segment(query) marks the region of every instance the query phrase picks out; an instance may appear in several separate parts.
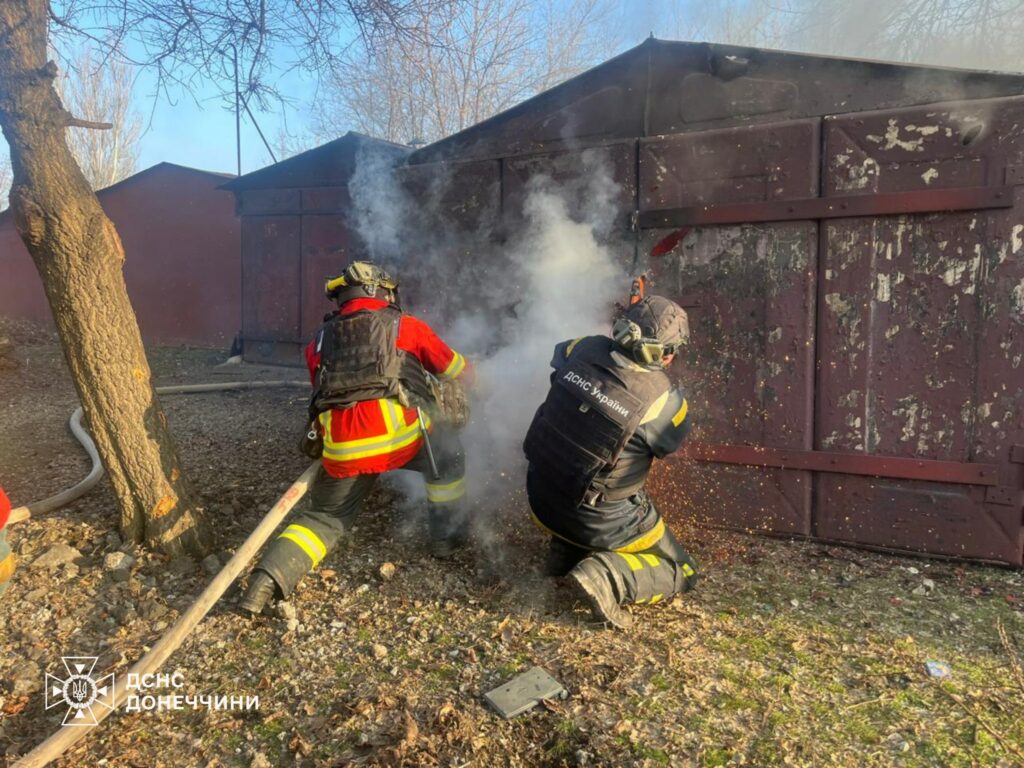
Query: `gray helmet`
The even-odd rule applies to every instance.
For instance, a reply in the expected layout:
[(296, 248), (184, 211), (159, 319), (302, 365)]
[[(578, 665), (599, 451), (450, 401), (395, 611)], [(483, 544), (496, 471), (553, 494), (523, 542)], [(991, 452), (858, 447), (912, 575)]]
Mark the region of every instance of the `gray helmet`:
[(689, 326), (687, 313), (676, 303), (664, 297), (652, 295), (630, 305), (614, 323), (612, 331), (613, 340), (639, 363), (650, 366), (660, 366), (662, 358), (675, 352), (689, 340)]

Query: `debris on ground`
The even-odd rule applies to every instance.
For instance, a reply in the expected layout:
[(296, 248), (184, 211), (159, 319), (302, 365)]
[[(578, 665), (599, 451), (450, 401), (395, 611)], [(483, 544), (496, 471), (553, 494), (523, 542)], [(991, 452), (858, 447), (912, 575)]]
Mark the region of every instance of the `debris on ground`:
[[(442, 563), (428, 556), (417, 510), (384, 485), (372, 495), (354, 530), (290, 596), (282, 615), (240, 616), (233, 597), (222, 600), (160, 671), (180, 674), (184, 687), (153, 689), (153, 695), (260, 697), (258, 710), (119, 711), (72, 749), (59, 765), (119, 768), (327, 766), (847, 766), (851, 767), (1024, 766), (1024, 571), (929, 561), (695, 528), (681, 515), (669, 521), (702, 567), (698, 590), (666, 604), (633, 608), (634, 628), (627, 634), (602, 631), (588, 622), (586, 609), (568, 604), (556, 582), (542, 575), (547, 542), (529, 521), (523, 494), (488, 499), (477, 517), (487, 521), (488, 547), (468, 547)], [(96, 674), (123, 675), (196, 598), (210, 579), (214, 561), (180, 563), (122, 541), (108, 480), (76, 502), (13, 527), (12, 543), (22, 564), (0, 602), (0, 766), (8, 766), (61, 726), (63, 711), (44, 708), (44, 674), (63, 674), (62, 656), (96, 656)], [(270, 389), (161, 398), (188, 478), (212, 518), (220, 563), (246, 538), (281, 492), (309, 464), (292, 443), (309, 399), (304, 391)], [(17, 364), (0, 370), (0, 480), (15, 504), (45, 497), (78, 481), (90, 464), (65, 427), (77, 400), (53, 334), (0, 323), (0, 334), (12, 337)], [(218, 351), (155, 348), (147, 351), (157, 384), (288, 378), (294, 373), (244, 364), (223, 369)], [(534, 667), (545, 669), (572, 693), (507, 721), (497, 717), (482, 695)], [(133, 559), (124, 582), (109, 577), (107, 556), (120, 551)], [(926, 672), (928, 660), (941, 660), (957, 673), (934, 679)], [(934, 584), (924, 598), (910, 596), (924, 573)]]
[(564, 686), (543, 669), (535, 666), (498, 687), (484, 694), (485, 699), (506, 721), (528, 711), (547, 700), (567, 698), (568, 692)]

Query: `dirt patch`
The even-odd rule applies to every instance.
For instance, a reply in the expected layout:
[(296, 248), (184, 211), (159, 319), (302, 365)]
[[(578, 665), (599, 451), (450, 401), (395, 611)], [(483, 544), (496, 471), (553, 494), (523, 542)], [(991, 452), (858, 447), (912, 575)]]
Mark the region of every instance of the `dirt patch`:
[[(668, 605), (636, 609), (637, 626), (629, 634), (596, 630), (579, 608), (566, 603), (556, 583), (539, 575), (544, 540), (528, 521), (521, 497), (480, 505), (478, 514), (495, 515), (495, 540), (441, 564), (424, 555), (420, 528), (386, 488), (373, 496), (356, 529), (274, 616), (252, 622), (233, 613), (234, 593), (221, 602), (165, 668), (181, 672), (182, 687), (147, 691), (156, 695), (260, 696), (259, 710), (233, 711), (189, 707), (173, 712), (116, 713), (63, 759), (62, 765), (148, 766), (387, 765), (489, 766), (588, 765), (1012, 766), (1024, 764), (1024, 676), (1013, 654), (1024, 650), (1024, 579), (1019, 571), (925, 561), (693, 529), (680, 519), (673, 524), (704, 566), (699, 591)], [(122, 674), (195, 597), (210, 577), (198, 564), (168, 560), (120, 543), (109, 488), (104, 483), (76, 504), (11, 530), (20, 568), (0, 604), (0, 749), (8, 765), (59, 726), (63, 709), (44, 710), (43, 674), (62, 674), (61, 656), (99, 656), (96, 674)], [(294, 447), (306, 402), (301, 390), (265, 390), (163, 398), (186, 469), (212, 516), (222, 561), (239, 544), (278, 495), (307, 465)], [(32, 327), (1, 325), (15, 345), (0, 373), (0, 481), (16, 503), (45, 496), (84, 476), (88, 464), (66, 428), (76, 398), (54, 339)], [(481, 693), (536, 664), (545, 667), (568, 687), (571, 696), (507, 723), (486, 710)], [(178, 348), (149, 351), (158, 384), (300, 377), (302, 372), (219, 366), (220, 354)], [(34, 562), (60, 542), (78, 554), (60, 565), (34, 568)], [(924, 668), (929, 659), (949, 664), (951, 677), (930, 678)], [(134, 560), (117, 576), (104, 562), (118, 551)]]

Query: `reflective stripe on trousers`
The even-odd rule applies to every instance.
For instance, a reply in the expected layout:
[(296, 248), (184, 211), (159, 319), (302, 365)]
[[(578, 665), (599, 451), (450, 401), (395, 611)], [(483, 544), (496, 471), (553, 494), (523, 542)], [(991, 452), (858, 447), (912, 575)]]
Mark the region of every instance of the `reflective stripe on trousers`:
[(621, 604), (653, 604), (691, 588), (696, 573), (690, 562), (678, 562), (650, 553), (601, 552), (590, 555), (588, 559), (599, 562), (603, 567)]

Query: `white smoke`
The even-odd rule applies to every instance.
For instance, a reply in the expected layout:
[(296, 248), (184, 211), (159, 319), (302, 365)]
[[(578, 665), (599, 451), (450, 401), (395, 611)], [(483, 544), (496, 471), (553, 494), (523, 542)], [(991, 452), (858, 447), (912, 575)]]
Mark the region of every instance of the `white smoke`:
[[(421, 283), (416, 305), (406, 309), (432, 321), (435, 330), (448, 344), (467, 357), (476, 370), (477, 386), (471, 394), (473, 418), (461, 436), (467, 452), (467, 476), (478, 528), (504, 495), (525, 487), (522, 441), (535, 411), (547, 393), (553, 347), (560, 341), (609, 330), (616, 299), (624, 299), (630, 284), (624, 265), (633, 261), (632, 244), (618, 245), (614, 239), (619, 189), (612, 178), (609, 162), (599, 149), (580, 154), (580, 174), (571, 182), (558, 183), (545, 176), (534, 176), (526, 186), (521, 216), (505, 242), (496, 242), (490, 229), (467, 231), (451, 222), (444, 202), (451, 189), (450, 179), (439, 179), (414, 198), (404, 190), (393, 172), (371, 157), (360, 163), (349, 187), (356, 213), (353, 223), (366, 244), (369, 257), (397, 269), (401, 281)], [(398, 483), (411, 500), (422, 499), (421, 483), (412, 475)]]
[[(495, 481), (487, 475), (497, 470), (512, 476), (513, 482), (520, 477), (523, 464), (521, 444), (533, 414), (547, 393), (553, 348), (559, 341), (607, 331), (615, 300), (624, 296), (629, 281), (611, 251), (599, 239), (600, 232), (607, 231), (608, 220), (575, 221), (570, 215), (566, 191), (557, 187), (549, 178), (537, 177), (532, 181), (525, 200), (523, 229), (498, 258), (516, 269), (521, 294), (515, 306), (515, 318), (505, 324), (500, 346), (485, 358), (476, 360), (479, 383), (476, 399), (476, 416), (464, 437), (473, 459), (486, 461), (486, 466), (471, 466), (472, 479)], [(613, 183), (605, 172), (588, 179), (596, 200), (607, 199)], [(484, 317), (476, 317), (474, 332), (487, 336), (491, 331)], [(467, 349), (486, 348), (479, 340), (467, 340)], [(606, 205), (596, 205), (595, 210), (606, 213)], [(457, 330), (464, 334), (464, 322)]]

